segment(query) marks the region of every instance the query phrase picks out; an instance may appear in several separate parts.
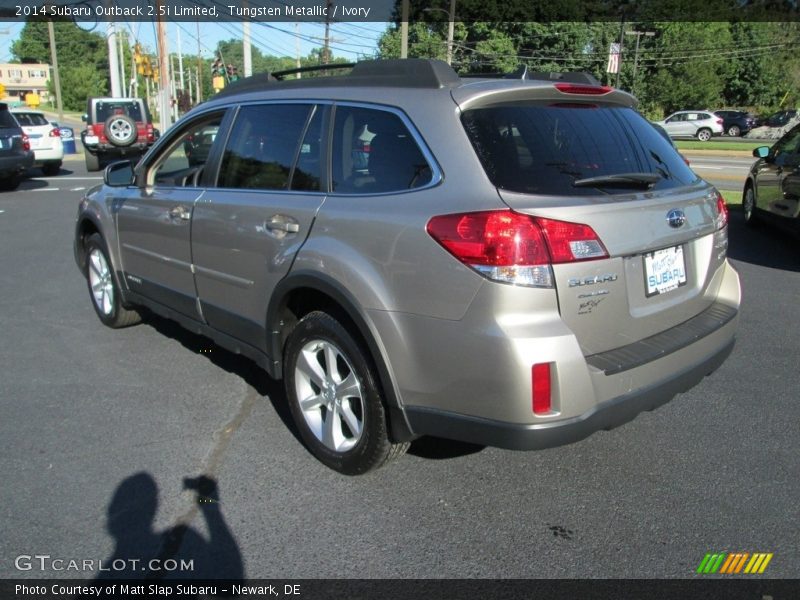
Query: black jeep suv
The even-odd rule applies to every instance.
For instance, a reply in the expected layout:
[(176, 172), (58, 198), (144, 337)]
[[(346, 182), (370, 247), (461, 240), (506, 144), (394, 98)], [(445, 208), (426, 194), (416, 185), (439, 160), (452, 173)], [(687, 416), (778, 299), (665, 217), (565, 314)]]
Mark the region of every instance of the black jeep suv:
[(135, 158), (142, 155), (154, 142), (157, 137), (147, 105), (140, 98), (89, 98), (83, 119), (87, 124), (87, 129), (80, 133), (84, 148), (87, 171), (99, 171), (103, 163), (118, 158)]

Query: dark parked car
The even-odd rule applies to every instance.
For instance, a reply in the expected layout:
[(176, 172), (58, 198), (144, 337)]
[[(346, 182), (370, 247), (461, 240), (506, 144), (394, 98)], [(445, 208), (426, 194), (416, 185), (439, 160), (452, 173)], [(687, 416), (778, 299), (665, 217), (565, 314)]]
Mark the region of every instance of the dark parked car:
[(143, 100), (138, 98), (90, 98), (87, 103), (87, 111), (82, 118), (87, 124), (87, 129), (81, 132), (81, 140), (84, 146), (87, 171), (98, 171), (105, 162), (120, 158), (139, 158), (159, 137), (153, 127), (149, 110)]
[(0, 190), (8, 191), (16, 189), (20, 182), (22, 173), (27, 169), (32, 167), (34, 160), (34, 154), (31, 149), (28, 137), (23, 131), (21, 127), (9, 110), (7, 104), (0, 102)]
[(797, 116), (798, 112), (799, 111), (791, 109), (789, 110), (784, 110), (776, 112), (763, 121), (763, 125), (770, 127), (782, 127)]
[(747, 133), (756, 126), (757, 118), (752, 114), (744, 111), (734, 110), (717, 110), (714, 114), (722, 118), (724, 133), (730, 136), (737, 137)]
[(761, 220), (767, 221), (800, 234), (800, 125), (796, 125), (771, 147), (763, 146), (753, 149), (753, 155), (758, 159), (751, 168), (744, 188), (742, 204), (746, 223), (752, 225)]

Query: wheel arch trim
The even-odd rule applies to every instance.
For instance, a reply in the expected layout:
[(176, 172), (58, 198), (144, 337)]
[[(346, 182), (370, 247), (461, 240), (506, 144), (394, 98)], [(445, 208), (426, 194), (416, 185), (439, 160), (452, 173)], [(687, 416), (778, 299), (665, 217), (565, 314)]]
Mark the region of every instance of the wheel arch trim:
[(344, 285), (327, 275), (312, 271), (299, 271), (289, 275), (280, 282), (272, 293), (267, 312), (268, 347), (272, 358), (273, 370), (276, 377), (282, 377), (283, 362), (284, 332), (280, 320), (293, 291), (304, 288), (311, 289), (328, 297), (340, 308), (358, 329), (358, 333), (365, 343), (376, 368), (389, 413), (389, 424), (391, 436), (395, 441), (409, 441), (415, 437), (408, 422), (389, 362), (386, 357), (386, 352), (376, 328), (366, 313), (358, 308), (358, 303)]

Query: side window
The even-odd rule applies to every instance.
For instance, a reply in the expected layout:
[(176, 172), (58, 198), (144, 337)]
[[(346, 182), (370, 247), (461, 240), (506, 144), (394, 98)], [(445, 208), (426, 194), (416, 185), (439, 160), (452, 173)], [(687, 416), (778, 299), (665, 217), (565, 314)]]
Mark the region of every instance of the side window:
[(432, 178), (432, 171), (413, 137), (401, 119), (389, 111), (339, 105), (336, 109), (332, 153), (332, 167), (333, 191), (341, 193), (359, 193), (368, 194), (400, 191), (417, 188), (428, 184)]
[[(297, 104), (277, 105), (267, 105), (242, 106), (237, 116), (223, 156), (218, 185), (225, 188), (281, 190), (297, 189), (318, 191), (320, 179), (320, 138), (321, 134), (320, 117), (312, 114), (314, 106)], [(299, 155), (298, 171), (295, 175), (296, 185), (291, 185), (294, 165)]]
[(196, 121), (177, 134), (164, 153), (157, 159), (148, 176), (148, 181), (152, 184), (170, 186), (196, 186), (203, 168), (208, 158), (212, 146), (216, 139), (223, 115), (219, 114), (212, 117)]
[(791, 132), (786, 135), (778, 142), (773, 146), (773, 154), (775, 158), (782, 157), (784, 160), (791, 155), (800, 153), (800, 126), (794, 128)]

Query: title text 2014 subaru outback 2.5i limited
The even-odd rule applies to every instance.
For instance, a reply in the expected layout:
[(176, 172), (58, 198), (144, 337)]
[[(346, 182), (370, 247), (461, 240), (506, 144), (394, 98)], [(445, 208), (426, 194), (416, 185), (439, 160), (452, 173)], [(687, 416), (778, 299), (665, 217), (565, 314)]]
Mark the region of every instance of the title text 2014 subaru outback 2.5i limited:
[[(79, 205), (74, 250), (100, 320), (113, 328), (133, 324), (143, 306), (258, 362), (272, 377), (283, 378), (293, 417), (308, 448), (325, 464), (348, 475), (366, 471), (401, 453), (416, 436), (430, 435), (513, 449), (535, 449), (579, 440), (598, 430), (616, 426), (688, 389), (717, 368), (733, 347), (740, 300), (739, 278), (726, 259), (728, 209), (717, 191), (694, 174), (665, 139), (634, 109), (635, 98), (578, 74), (524, 74), (518, 79), (461, 79), (442, 61), (362, 61), (347, 75), (279, 81), (263, 75), (241, 81), (184, 116), (134, 168), (127, 162), (109, 166), (103, 186), (91, 190)], [(196, 139), (209, 146), (198, 153)]]

